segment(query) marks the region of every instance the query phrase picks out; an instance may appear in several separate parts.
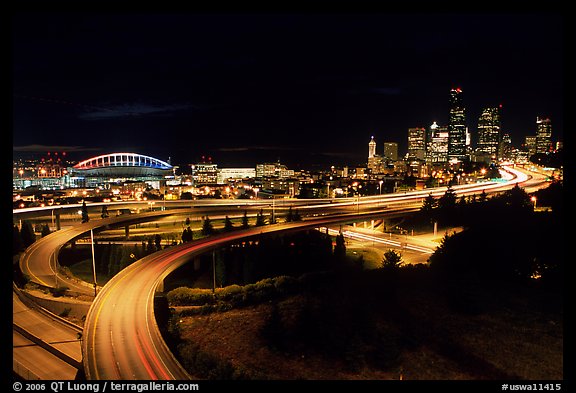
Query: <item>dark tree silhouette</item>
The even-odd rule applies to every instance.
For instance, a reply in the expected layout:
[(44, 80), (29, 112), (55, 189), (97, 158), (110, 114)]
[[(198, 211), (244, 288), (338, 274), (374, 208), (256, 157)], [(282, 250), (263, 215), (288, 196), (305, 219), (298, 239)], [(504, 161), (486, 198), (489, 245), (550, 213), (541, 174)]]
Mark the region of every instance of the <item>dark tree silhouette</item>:
[(21, 239), (20, 231), (17, 225), (13, 225), (13, 254), (15, 254), (22, 250), (23, 246), (22, 237)]
[(47, 224), (43, 224), (42, 227), (41, 236), (44, 237), (50, 234), (51, 233), (50, 229)]
[(434, 208), (436, 207), (437, 203), (436, 199), (432, 196), (432, 193), (429, 193), (427, 197), (424, 199), (423, 204), (420, 211), (423, 213), (431, 213)]
[(206, 236), (210, 235), (214, 233), (214, 229), (212, 224), (211, 221), (207, 215), (203, 220), (202, 233), (202, 234)]
[(85, 201), (83, 201), (81, 210), (82, 220), (82, 221), (80, 222), (85, 223), (89, 222), (89, 217), (88, 212)]
[(293, 216), (293, 221), (302, 221), (302, 219), (300, 214), (298, 210), (295, 210)]
[(231, 220), (227, 215), (225, 218), (224, 229), (224, 231), (228, 232), (234, 229), (234, 227)]
[(255, 226), (261, 226), (266, 225), (266, 221), (264, 215), (263, 216), (263, 211), (262, 208), (258, 214), (257, 213), (256, 222)]
[(291, 222), (293, 221), (293, 217), (292, 206), (290, 206), (286, 217), (286, 222)]
[(389, 249), (389, 250), (385, 252), (382, 260), (381, 267), (383, 269), (390, 270), (394, 270), (400, 267), (403, 263), (401, 255), (395, 251), (391, 249)]
[(243, 229), (247, 229), (249, 227), (249, 223), (247, 215), (247, 211), (245, 210), (242, 218), (241, 227)]
[(20, 232), (21, 237), (24, 248), (28, 247), (36, 241), (36, 236), (34, 232), (33, 228), (29, 221), (25, 220), (24, 220), (21, 227)]
[[(487, 201), (487, 195), (484, 189), (483, 189), (478, 199), (478, 202), (483, 202)], [(474, 201), (476, 201), (475, 196), (474, 194)]]
[(193, 240), (193, 232), (189, 226), (188, 227), (184, 229), (181, 237), (183, 242), (188, 242)]
[(346, 255), (346, 251), (345, 240), (343, 234), (340, 232), (336, 237), (336, 243), (334, 249), (334, 255), (337, 260), (344, 260), (344, 259)]
[(107, 205), (103, 205), (102, 207), (101, 214), (101, 218), (105, 218), (109, 217), (108, 208), (107, 210)]

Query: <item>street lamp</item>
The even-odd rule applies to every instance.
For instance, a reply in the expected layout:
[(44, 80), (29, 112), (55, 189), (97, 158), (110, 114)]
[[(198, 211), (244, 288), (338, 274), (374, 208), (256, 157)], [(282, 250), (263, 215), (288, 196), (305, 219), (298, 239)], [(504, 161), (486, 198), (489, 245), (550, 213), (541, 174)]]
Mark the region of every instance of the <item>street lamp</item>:
[(534, 210), (536, 210), (536, 205), (537, 199), (534, 195), (533, 197), (532, 195), (531, 200), (534, 204)]
[(380, 196), (382, 193), (382, 188), (383, 180), (380, 180), (379, 182)]
[(255, 199), (257, 199), (257, 195), (259, 190), (259, 188), (253, 188), (253, 190), (255, 194)]

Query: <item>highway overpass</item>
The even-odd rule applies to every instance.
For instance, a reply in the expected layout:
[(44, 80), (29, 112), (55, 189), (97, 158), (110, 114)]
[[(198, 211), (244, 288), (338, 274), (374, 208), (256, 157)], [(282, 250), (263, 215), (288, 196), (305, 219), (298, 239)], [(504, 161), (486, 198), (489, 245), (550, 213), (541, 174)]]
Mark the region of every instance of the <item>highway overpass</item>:
[[(134, 263), (114, 277), (101, 291), (90, 309), (84, 330), (83, 361), (87, 377), (97, 379), (182, 379), (188, 377), (167, 348), (160, 335), (153, 313), (153, 299), (156, 288), (166, 275), (189, 260), (191, 256), (200, 254), (222, 245), (242, 238), (275, 232), (288, 231), (354, 221), (358, 221), (390, 214), (400, 214), (418, 209), (423, 199), (430, 193), (436, 196), (442, 196), (447, 187), (437, 189), (372, 197), (314, 201), (298, 208), (312, 216), (334, 212), (334, 217), (322, 216), (302, 222), (261, 227), (215, 236), (192, 243), (173, 247), (153, 254)], [(38, 246), (26, 253), (20, 263), (31, 275), (48, 286), (58, 278), (50, 266), (54, 266), (59, 248), (65, 243), (94, 229), (108, 225), (125, 224), (136, 218), (129, 215), (93, 221), (62, 232), (60, 236), (50, 235)], [(510, 188), (517, 183), (539, 188), (545, 181), (510, 168), (511, 178), (505, 182), (494, 182), (454, 187), (457, 194), (472, 194), (484, 190), (488, 193), (499, 192)], [(139, 219), (153, 219), (159, 215), (172, 214), (169, 210), (139, 214)], [(42, 271), (36, 271), (30, 267), (43, 265)], [(239, 211), (235, 200), (233, 210)]]

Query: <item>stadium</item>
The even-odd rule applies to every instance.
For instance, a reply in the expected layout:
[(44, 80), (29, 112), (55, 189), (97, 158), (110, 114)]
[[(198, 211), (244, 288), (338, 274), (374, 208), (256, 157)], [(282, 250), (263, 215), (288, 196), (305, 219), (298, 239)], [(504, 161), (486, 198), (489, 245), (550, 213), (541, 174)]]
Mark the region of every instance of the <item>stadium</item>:
[(77, 176), (90, 177), (125, 178), (162, 178), (167, 175), (171, 175), (173, 168), (170, 164), (155, 158), (134, 153), (112, 153), (91, 158), (78, 163), (72, 169), (72, 173)]

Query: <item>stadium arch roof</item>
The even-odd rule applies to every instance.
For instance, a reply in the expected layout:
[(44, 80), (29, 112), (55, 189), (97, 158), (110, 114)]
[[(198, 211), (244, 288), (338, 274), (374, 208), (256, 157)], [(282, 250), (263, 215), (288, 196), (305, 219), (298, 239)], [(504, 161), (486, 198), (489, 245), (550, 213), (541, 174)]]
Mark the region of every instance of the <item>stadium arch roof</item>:
[(109, 153), (111, 154), (102, 155), (85, 160), (80, 162), (73, 167), (73, 172), (87, 176), (163, 176), (169, 173), (173, 168), (170, 164), (153, 157), (132, 153)]

